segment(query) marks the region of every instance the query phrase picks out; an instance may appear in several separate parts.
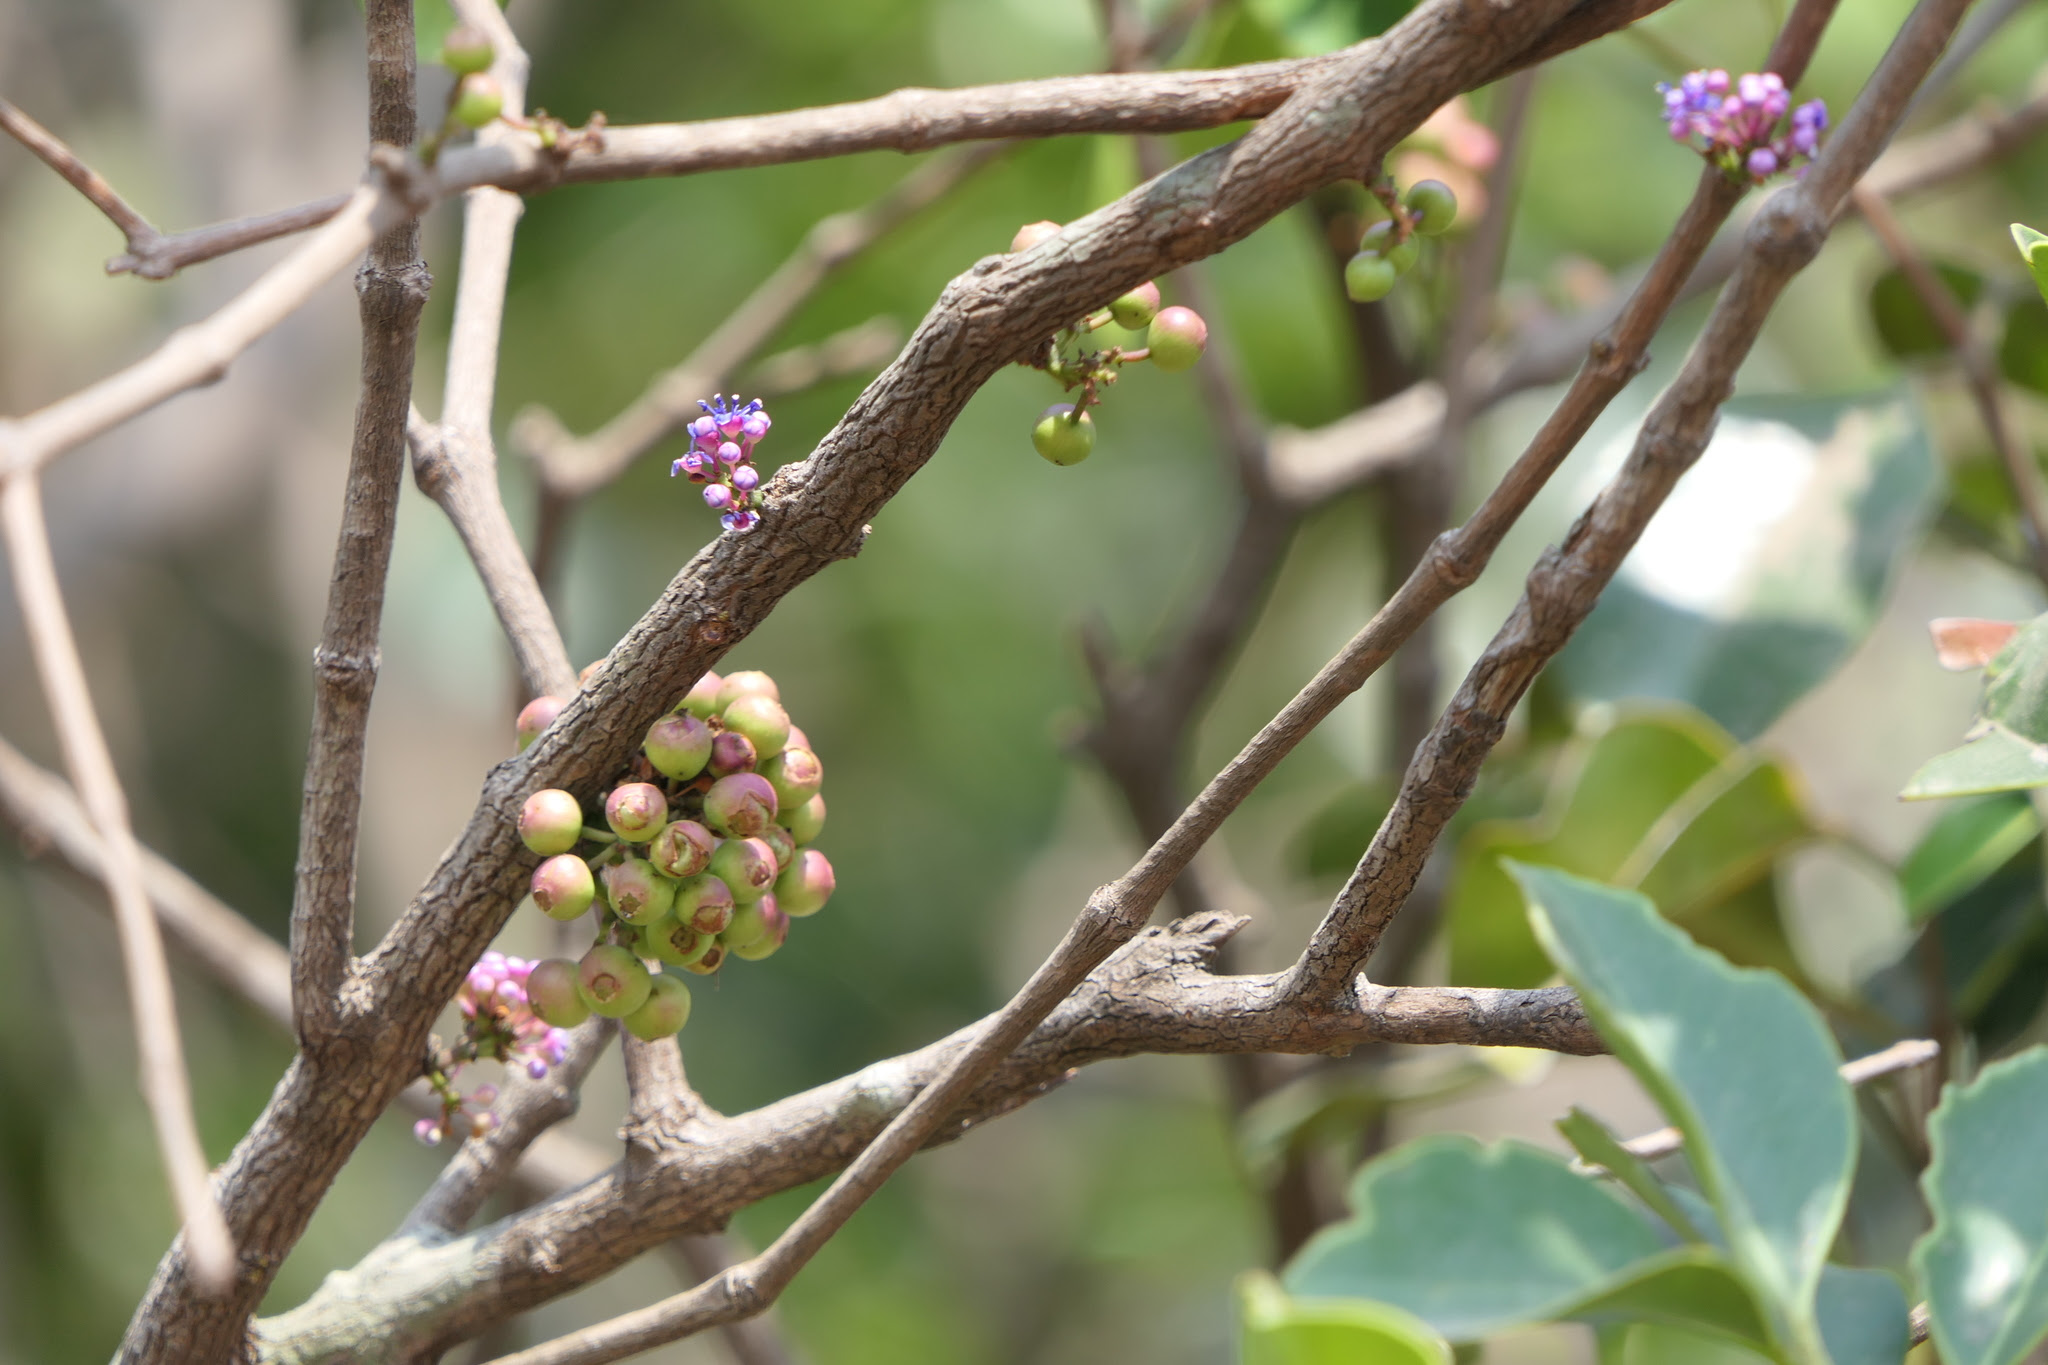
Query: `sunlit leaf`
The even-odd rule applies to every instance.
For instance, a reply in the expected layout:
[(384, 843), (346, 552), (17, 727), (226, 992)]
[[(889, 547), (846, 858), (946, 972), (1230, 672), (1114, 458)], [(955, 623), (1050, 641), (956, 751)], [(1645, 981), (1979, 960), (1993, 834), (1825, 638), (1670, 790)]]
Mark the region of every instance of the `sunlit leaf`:
[(2048, 299), (2048, 237), (2025, 225), (2014, 223), (2010, 228), (2016, 246), (2029, 268), (2034, 280), (2044, 299)]
[(2041, 834), (2041, 822), (2030, 800), (2021, 795), (2005, 795), (1957, 807), (1943, 814), (1922, 837), (1900, 868), (1900, 881), (1910, 915), (1916, 922), (1936, 913), (1979, 884)]
[(1912, 1261), (1928, 1301), (1933, 1339), (1946, 1365), (2008, 1365), (2023, 1358), (2048, 1330), (2048, 1163), (2042, 1160), (2043, 1135), (2048, 1132), (2048, 1051), (2038, 1048), (1986, 1067), (1970, 1085), (1949, 1087), (1929, 1122), (1930, 1161), (1922, 1183), (1935, 1223), (1914, 1247)]
[(2048, 784), (2048, 748), (1994, 725), (1963, 745), (1934, 756), (1916, 772), (1899, 795), (1903, 800), (1917, 800), (1976, 795), (2028, 789)]
[(1386, 1304), (1346, 1301), (1299, 1301), (1289, 1298), (1269, 1274), (1254, 1271), (1239, 1280), (1242, 1365), (1451, 1365), (1452, 1354), (1446, 1342), (1413, 1316)]
[(1680, 1236), (1688, 1241), (1704, 1242), (1704, 1234), (1645, 1163), (1633, 1153), (1597, 1118), (1576, 1107), (1555, 1125), (1584, 1161), (1602, 1169), (1665, 1221)]
[(1644, 898), (1546, 868), (1519, 866), (1512, 869), (1528, 895), (1532, 920), (1547, 951), (1576, 989), (1602, 1035), (1684, 1135), (1687, 1156), (1717, 1214), (1732, 1259), (1758, 1300), (1770, 1305), (1780, 1343), (1812, 1359), (1819, 1345), (1815, 1298), (1824, 1261), (1845, 1207), (1857, 1146), (1852, 1098), (1837, 1073), (1840, 1054), (1816, 1009), (1776, 974), (1740, 969), (1692, 943)]

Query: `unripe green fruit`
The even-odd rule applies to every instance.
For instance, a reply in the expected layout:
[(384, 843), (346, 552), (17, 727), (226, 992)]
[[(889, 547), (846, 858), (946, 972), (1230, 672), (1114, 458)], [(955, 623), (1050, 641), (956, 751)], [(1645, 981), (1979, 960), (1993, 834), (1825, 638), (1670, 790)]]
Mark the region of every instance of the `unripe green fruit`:
[(770, 957), (786, 943), (787, 929), (785, 920), (782, 930), (768, 934), (752, 943), (734, 947), (730, 950), (733, 956), (750, 961), (759, 961)]
[(712, 859), (710, 874), (725, 883), (737, 903), (744, 905), (757, 900), (774, 884), (779, 871), (770, 845), (757, 838), (735, 838), (722, 843)]
[(666, 797), (660, 788), (648, 783), (626, 783), (615, 789), (606, 799), (605, 812), (608, 825), (622, 840), (635, 843), (650, 842), (669, 821)]
[(728, 732), (743, 735), (753, 744), (758, 761), (768, 759), (781, 752), (787, 740), (790, 724), (788, 714), (777, 699), (759, 694), (739, 697), (721, 713), (721, 720)]
[(760, 767), (759, 772), (771, 785), (777, 797), (779, 811), (790, 811), (803, 804), (819, 791), (823, 778), (822, 764), (814, 753), (806, 748), (792, 747), (785, 748)]
[(651, 976), (639, 959), (625, 948), (609, 944), (601, 944), (592, 948), (578, 963), (578, 981), (582, 996), (593, 1012), (605, 1017), (622, 1018), (644, 1003), (651, 989)]
[(651, 1042), (672, 1036), (685, 1026), (691, 1011), (691, 995), (686, 984), (665, 974), (652, 978), (648, 999), (637, 1009), (622, 1018), (622, 1026), (635, 1037), (643, 1041)]
[(826, 806), (821, 794), (817, 795), (788, 813), (784, 823), (796, 844), (801, 846), (814, 842), (822, 831), (826, 818)]
[(777, 905), (774, 897), (770, 896), (747, 908), (739, 915), (720, 941), (737, 955), (748, 960), (759, 960), (772, 954), (787, 939), (790, 919)]
[(685, 711), (701, 719), (708, 719), (718, 711), (717, 698), (724, 679), (716, 672), (706, 672), (677, 705), (676, 710)]
[(656, 770), (672, 780), (687, 781), (701, 773), (712, 755), (713, 732), (708, 724), (687, 712), (672, 713), (659, 718), (650, 728), (643, 743), (643, 752)]
[(498, 119), (503, 107), (503, 93), (496, 80), (484, 72), (463, 76), (451, 114), (456, 121), (472, 129), (479, 129)]
[(641, 954), (673, 966), (687, 966), (700, 960), (717, 941), (715, 935), (702, 932), (670, 916), (644, 927), (638, 937)]
[(828, 859), (818, 850), (804, 849), (778, 876), (774, 888), (775, 899), (782, 910), (791, 917), (804, 917), (814, 914), (826, 904), (836, 887), (835, 873)]
[(517, 749), (522, 752), (533, 743), (561, 712), (566, 704), (563, 699), (550, 696), (541, 696), (530, 701), (520, 712), (516, 721)]
[(757, 837), (770, 847), (778, 869), (789, 867), (796, 854), (796, 843), (783, 825), (771, 822)]
[(716, 839), (707, 828), (695, 821), (679, 820), (667, 825), (649, 846), (648, 858), (664, 875), (678, 879), (691, 878), (704, 871), (716, 846)]
[(704, 874), (682, 883), (678, 888), (672, 913), (677, 922), (700, 933), (715, 934), (722, 932), (731, 921), (736, 903), (729, 885), (716, 875)]
[(713, 975), (723, 966), (729, 950), (714, 940), (703, 955), (694, 962), (682, 964), (684, 970), (700, 975)]
[(563, 854), (547, 859), (537, 867), (532, 878), (531, 893), (536, 904), (549, 917), (563, 921), (572, 921), (587, 911), (595, 895), (595, 882), (587, 862), (573, 854)]
[(1346, 266), (1344, 274), (1346, 293), (1354, 301), (1363, 303), (1377, 301), (1391, 292), (1398, 278), (1398, 271), (1390, 261), (1377, 253), (1361, 252), (1352, 257)]
[(1369, 227), (1361, 238), (1359, 251), (1381, 255), (1400, 273), (1406, 273), (1419, 259), (1419, 239), (1412, 232), (1405, 240), (1395, 243), (1395, 224), (1390, 220), (1384, 220)]
[(459, 75), (470, 75), (487, 71), (494, 60), (494, 49), (488, 37), (481, 31), (467, 24), (459, 24), (447, 34), (441, 49), (440, 60), (443, 65)]
[(1118, 325), (1130, 330), (1136, 330), (1146, 327), (1158, 313), (1161, 305), (1161, 295), (1155, 283), (1148, 281), (1116, 299), (1109, 306), (1112, 317)]
[(1050, 406), (1041, 415), (1032, 432), (1033, 446), (1042, 457), (1059, 466), (1072, 466), (1086, 459), (1092, 451), (1095, 439), (1095, 427), (1091, 416), (1084, 411), (1077, 414), (1073, 405), (1063, 403)]
[(578, 989), (578, 964), (566, 959), (548, 959), (535, 964), (528, 977), (526, 990), (529, 1002), (535, 1014), (545, 1022), (555, 1027), (574, 1028), (589, 1018), (590, 1008)]
[(1061, 232), (1061, 224), (1046, 219), (1021, 226), (1014, 236), (1010, 251), (1015, 252), (1024, 251)]
[(1161, 371), (1170, 373), (1184, 371), (1194, 366), (1206, 348), (1207, 330), (1205, 321), (1191, 309), (1178, 305), (1161, 310), (1148, 331), (1149, 358)]
[(1415, 230), (1424, 235), (1434, 236), (1445, 232), (1454, 223), (1458, 209), (1456, 196), (1449, 186), (1438, 180), (1422, 180), (1411, 186), (1403, 199), (1414, 218)]
[(668, 914), (674, 902), (676, 883), (660, 874), (650, 862), (639, 858), (630, 857), (605, 867), (602, 874), (608, 902), (620, 920), (635, 926), (651, 923)]
[(759, 670), (743, 670), (724, 676), (717, 694), (717, 711), (722, 712), (744, 695), (764, 695), (779, 702), (779, 688), (770, 675)]
[(580, 805), (572, 794), (560, 789), (544, 789), (529, 796), (523, 806), (518, 825), (521, 840), (530, 851), (546, 856), (565, 853), (573, 849), (582, 837), (583, 818)]
[(775, 819), (779, 808), (773, 787), (758, 773), (736, 773), (721, 778), (704, 794), (703, 803), (705, 822), (713, 831), (730, 838), (742, 838), (756, 835)]

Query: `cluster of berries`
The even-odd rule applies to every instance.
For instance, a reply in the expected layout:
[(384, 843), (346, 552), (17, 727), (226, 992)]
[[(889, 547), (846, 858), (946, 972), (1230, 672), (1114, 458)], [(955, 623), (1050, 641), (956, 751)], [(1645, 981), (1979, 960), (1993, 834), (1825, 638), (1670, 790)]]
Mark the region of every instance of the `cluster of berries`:
[(450, 91), (442, 128), (423, 146), (423, 153), (430, 165), (437, 147), (460, 128), (480, 129), (499, 118), (503, 109), (503, 89), (489, 71), (496, 54), (488, 36), (470, 25), (460, 24), (450, 31), (444, 41), (440, 57), (442, 64), (458, 77)]
[(496, 1099), (496, 1087), (484, 1085), (465, 1096), (456, 1089), (455, 1079), (466, 1062), (491, 1059), (509, 1065), (521, 1065), (535, 1081), (544, 1078), (551, 1067), (565, 1060), (568, 1034), (536, 1014), (529, 992), (531, 975), (539, 963), (489, 950), (472, 969), (456, 997), (464, 1023), (464, 1036), (450, 1049), (438, 1049), (427, 1079), (443, 1107), (439, 1118), (422, 1118), (414, 1125), (415, 1136), (428, 1145), (436, 1145), (452, 1133), (482, 1137), (497, 1121), (488, 1106)]
[(759, 514), (753, 505), (753, 495), (760, 482), (759, 472), (751, 463), (753, 449), (773, 424), (759, 398), (742, 405), (737, 397), (714, 396), (713, 400), (697, 402), (706, 414), (692, 421), (687, 429), (692, 441), (690, 450), (672, 463), (671, 476), (687, 476), (693, 483), (702, 485), (705, 503), (720, 514), (725, 530), (744, 532), (759, 524)]
[(1440, 235), (1451, 227), (1458, 214), (1458, 200), (1449, 186), (1438, 180), (1422, 180), (1411, 185), (1405, 196), (1397, 196), (1391, 181), (1383, 181), (1371, 191), (1387, 210), (1388, 217), (1365, 228), (1357, 252), (1350, 258), (1343, 274), (1348, 297), (1360, 303), (1379, 300), (1391, 292), (1400, 276), (1412, 268), (1420, 256), (1420, 237)]
[(1776, 173), (1794, 169), (1814, 155), (1829, 119), (1824, 101), (1816, 98), (1794, 107), (1782, 78), (1774, 73), (1749, 73), (1733, 80), (1725, 69), (1702, 69), (1686, 74), (1676, 85), (1661, 82), (1657, 87), (1664, 99), (1664, 116), (1672, 138), (1690, 146), (1732, 178), (1758, 184)]
[[(1167, 373), (1186, 371), (1198, 361), (1207, 344), (1207, 324), (1194, 310), (1181, 306), (1161, 307), (1161, 296), (1156, 284), (1147, 281), (1058, 333), (1048, 344), (1044, 358), (1035, 363), (1068, 390), (1081, 389), (1077, 402), (1056, 404), (1045, 409), (1032, 430), (1033, 447), (1047, 460), (1062, 467), (1080, 463), (1092, 452), (1096, 430), (1087, 410), (1101, 402), (1100, 389), (1117, 381), (1122, 365), (1148, 360)], [(1112, 322), (1130, 331), (1146, 329), (1146, 346), (1128, 349), (1113, 346), (1100, 350), (1081, 350), (1081, 339)], [(1043, 221), (1022, 226), (1013, 239), (1012, 252), (1026, 251), (1061, 232), (1059, 223)]]
[[(522, 986), (533, 1013), (550, 1026), (571, 1028), (592, 1014), (619, 1019), (629, 1033), (649, 1041), (681, 1030), (690, 1012), (690, 992), (665, 966), (700, 975), (716, 973), (729, 957), (762, 960), (783, 946), (791, 921), (821, 910), (836, 886), (831, 863), (810, 845), (824, 827), (823, 768), (802, 731), (792, 726), (774, 681), (762, 671), (708, 674), (647, 732), (640, 759), (604, 799), (604, 828), (587, 826), (576, 796), (557, 788), (538, 791), (525, 801), (517, 826), (526, 847), (544, 858), (533, 874), (530, 899), (545, 914), (565, 922), (598, 910), (597, 940), (580, 961), (548, 960), (532, 966)], [(522, 736), (550, 709), (521, 717)]]

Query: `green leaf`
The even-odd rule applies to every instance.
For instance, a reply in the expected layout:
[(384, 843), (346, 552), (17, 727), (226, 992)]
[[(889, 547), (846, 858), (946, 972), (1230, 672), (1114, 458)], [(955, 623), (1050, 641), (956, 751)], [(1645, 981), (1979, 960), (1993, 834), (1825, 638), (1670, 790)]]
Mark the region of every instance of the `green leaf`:
[(2013, 238), (2022, 258), (2026, 261), (2036, 284), (2044, 298), (2048, 300), (2048, 249), (2048, 237), (2025, 225), (2014, 223), (2011, 228)]
[(1301, 1303), (1290, 1299), (1268, 1273), (1252, 1272), (1239, 1279), (1242, 1365), (1451, 1365), (1453, 1355), (1446, 1343), (1413, 1315), (1384, 1304), (1350, 1301)]
[(2024, 297), (2015, 300), (2007, 307), (1998, 355), (2000, 370), (2012, 382), (2039, 393), (2048, 394), (2048, 307), (2040, 298)]
[(1837, 1073), (1841, 1057), (1818, 1012), (1779, 976), (1734, 967), (1691, 942), (1644, 898), (1544, 868), (1516, 866), (1540, 940), (1566, 977), (1579, 991), (1590, 1019), (1684, 1135), (1688, 1158), (1715, 1210), (1735, 1265), (1758, 1300), (1771, 1306), (1775, 1334), (1796, 1360), (1822, 1360), (1815, 1304), (1822, 1265), (1845, 1208), (1857, 1148), (1853, 1100)]
[(1901, 1365), (1909, 1345), (1908, 1305), (1898, 1282), (1883, 1271), (1828, 1265), (1824, 1270), (1818, 1294), (1817, 1310), (1825, 1343), (1833, 1365)]
[[(1903, 271), (1896, 267), (1882, 274), (1870, 290), (1869, 307), (1880, 342), (1895, 356), (1905, 358), (1944, 353), (1951, 349), (1950, 341)], [(1936, 272), (1966, 314), (1982, 295), (1984, 283), (1982, 276), (1967, 268), (1947, 263), (1935, 263)]]
[(1957, 807), (1943, 814), (1919, 841), (1900, 868), (1900, 881), (1910, 916), (1917, 924), (1980, 884), (2041, 834), (2042, 825), (2029, 799), (2019, 795), (2004, 795)]
[(1985, 668), (1985, 691), (1980, 711), (1983, 718), (2035, 744), (2048, 744), (2048, 614), (2024, 623)]
[(1695, 1246), (1673, 1251), (1638, 1265), (1625, 1280), (1580, 1302), (1562, 1316), (1603, 1328), (1628, 1323), (1650, 1323), (1705, 1331), (1742, 1345), (1768, 1351), (1770, 1327), (1751, 1292), (1718, 1252)]
[(1581, 700), (1662, 697), (1695, 705), (1743, 741), (1757, 737), (1796, 700), (1828, 676), (1875, 625), (1890, 577), (1940, 508), (1942, 475), (1917, 404), (1899, 393), (1840, 399), (1746, 398), (1728, 404), (1708, 451), (1682, 480), (1552, 669), (1562, 685)]
[(1572, 1172), (1562, 1158), (1516, 1142), (1485, 1146), (1460, 1134), (1420, 1138), (1361, 1168), (1351, 1187), (1352, 1218), (1320, 1231), (1291, 1262), (1283, 1277), (1289, 1292), (1301, 1297), (1370, 1299), (1404, 1308), (1452, 1340), (1472, 1340), (1518, 1325), (1549, 1320), (1629, 1280), (1631, 1270), (1664, 1251), (1664, 1239), (1645, 1217), (1609, 1192)]
[(2048, 749), (1994, 725), (1962, 746), (1934, 756), (1916, 772), (1899, 795), (1902, 800), (1920, 800), (2024, 790), (2048, 784)]
[(1933, 1340), (1945, 1365), (2010, 1365), (2024, 1357), (2048, 1330), (2048, 1163), (2042, 1160), (2043, 1133), (2048, 1133), (2048, 1051), (2039, 1047), (1986, 1067), (1970, 1085), (1949, 1087), (1929, 1122), (1930, 1163), (1921, 1181), (1935, 1223), (1915, 1246), (1911, 1260), (1929, 1305)]
[(436, 64), (440, 61), (441, 49), (448, 33), (455, 27), (456, 19), (448, 0), (415, 0), (414, 20), (417, 56), (422, 64)]
[(1584, 1161), (1601, 1168), (1644, 1203), (1686, 1241), (1704, 1243), (1704, 1233), (1680, 1207), (1663, 1183), (1599, 1120), (1574, 1105), (1568, 1116), (1555, 1125)]

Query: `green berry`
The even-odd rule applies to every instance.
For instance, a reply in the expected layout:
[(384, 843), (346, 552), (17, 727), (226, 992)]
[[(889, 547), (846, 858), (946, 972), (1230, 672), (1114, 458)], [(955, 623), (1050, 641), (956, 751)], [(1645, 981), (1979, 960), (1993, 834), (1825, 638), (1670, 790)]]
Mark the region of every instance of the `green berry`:
[(795, 841), (783, 825), (771, 823), (756, 837), (769, 845), (779, 869), (788, 867), (797, 853)]
[(672, 913), (677, 922), (697, 932), (714, 935), (723, 931), (732, 919), (736, 902), (728, 884), (716, 875), (704, 874), (679, 884)]
[(792, 747), (784, 749), (759, 768), (760, 775), (768, 781), (776, 793), (779, 810), (792, 811), (815, 795), (822, 785), (823, 774), (822, 765), (815, 754), (806, 748)]
[(686, 966), (700, 960), (717, 941), (715, 935), (704, 933), (670, 916), (643, 927), (638, 940), (640, 954), (673, 966)]
[(1042, 457), (1059, 466), (1072, 466), (1086, 459), (1092, 451), (1095, 438), (1095, 428), (1091, 417), (1084, 411), (1077, 414), (1073, 404), (1052, 405), (1042, 413), (1032, 432), (1032, 440), (1035, 448)]
[(678, 704), (674, 710), (685, 711), (705, 721), (718, 712), (717, 700), (723, 680), (716, 672), (706, 672)]
[(582, 996), (593, 1012), (608, 1018), (621, 1018), (637, 1009), (646, 1001), (652, 985), (651, 976), (638, 958), (625, 948), (609, 944), (601, 944), (592, 948), (578, 963), (578, 980)]
[(626, 842), (641, 843), (651, 841), (668, 823), (667, 800), (661, 789), (649, 783), (627, 783), (619, 786), (607, 797), (605, 805), (606, 820), (613, 832)]
[(1194, 367), (1206, 348), (1207, 330), (1205, 321), (1191, 309), (1178, 305), (1161, 310), (1148, 331), (1149, 358), (1161, 371), (1170, 373), (1184, 371)]
[(440, 54), (441, 64), (459, 75), (470, 75), (487, 71), (493, 62), (495, 54), (489, 38), (481, 31), (467, 24), (459, 24), (446, 35)]
[(774, 884), (774, 893), (778, 904), (788, 916), (805, 917), (814, 914), (825, 905), (837, 886), (834, 871), (826, 856), (814, 849), (804, 849), (781, 873)]
[(1404, 203), (1412, 215), (1415, 230), (1423, 235), (1436, 236), (1448, 230), (1455, 220), (1458, 209), (1456, 197), (1448, 185), (1436, 180), (1422, 180), (1411, 186), (1404, 197)]
[(552, 918), (566, 922), (577, 918), (587, 911), (595, 895), (595, 882), (588, 864), (575, 854), (563, 854), (547, 859), (536, 868), (531, 883), (531, 896), (542, 911)]
[(643, 752), (656, 770), (672, 780), (686, 781), (695, 777), (703, 770), (712, 755), (713, 733), (709, 725), (688, 712), (672, 713), (659, 718), (650, 728), (643, 743)]
[(530, 851), (546, 856), (566, 853), (573, 849), (582, 837), (583, 817), (580, 805), (572, 794), (560, 789), (545, 789), (529, 796), (523, 806), (518, 825), (521, 840)]
[(1394, 243), (1395, 225), (1391, 220), (1382, 220), (1368, 228), (1362, 236), (1359, 249), (1363, 252), (1381, 255), (1400, 273), (1405, 274), (1419, 259), (1419, 238), (1412, 232), (1402, 241)]
[(462, 77), (450, 115), (456, 122), (473, 129), (480, 129), (496, 120), (500, 116), (503, 106), (503, 91), (495, 80), (484, 72)]
[(534, 1013), (545, 1022), (555, 1027), (573, 1028), (589, 1018), (590, 1010), (579, 989), (577, 963), (564, 959), (548, 959), (535, 964), (529, 975), (525, 990)]
[(826, 816), (826, 805), (821, 795), (816, 795), (788, 814), (784, 823), (795, 843), (800, 846), (814, 842), (824, 827)]
[(684, 970), (700, 975), (713, 975), (723, 966), (729, 950), (714, 940), (700, 958), (693, 962), (682, 964)]
[(714, 831), (728, 838), (743, 838), (757, 834), (776, 818), (779, 807), (773, 788), (765, 778), (756, 773), (735, 773), (721, 778), (706, 791), (703, 800), (704, 821)]
[(716, 710), (722, 713), (743, 695), (764, 695), (779, 702), (779, 688), (770, 675), (759, 670), (743, 670), (724, 676), (716, 695)]
[(757, 760), (765, 760), (781, 752), (787, 740), (790, 724), (789, 716), (777, 699), (760, 694), (739, 697), (725, 708), (720, 718), (727, 732), (745, 736), (753, 745)]
[(1148, 281), (1116, 299), (1108, 306), (1114, 320), (1120, 326), (1130, 330), (1136, 330), (1146, 327), (1158, 313), (1161, 305), (1161, 295), (1155, 283)]
[(757, 838), (736, 838), (722, 843), (711, 861), (710, 874), (725, 883), (737, 903), (744, 905), (755, 901), (768, 892), (779, 872), (772, 850), (768, 844)]
[(649, 995), (640, 1007), (624, 1017), (621, 1022), (626, 1031), (642, 1041), (652, 1042), (672, 1036), (685, 1026), (691, 1011), (691, 995), (685, 983), (666, 975), (652, 977)]
[(638, 926), (651, 923), (668, 914), (674, 902), (676, 883), (660, 874), (650, 862), (640, 858), (628, 857), (606, 867), (602, 873), (607, 899), (617, 917), (628, 924)]
[(680, 879), (693, 877), (704, 871), (716, 846), (716, 839), (707, 828), (695, 821), (679, 820), (668, 824), (649, 846), (648, 858), (664, 875)]
[(1345, 268), (1344, 278), (1347, 295), (1354, 301), (1362, 303), (1377, 301), (1391, 292), (1398, 278), (1398, 272), (1393, 263), (1377, 253), (1361, 252), (1352, 257)]

